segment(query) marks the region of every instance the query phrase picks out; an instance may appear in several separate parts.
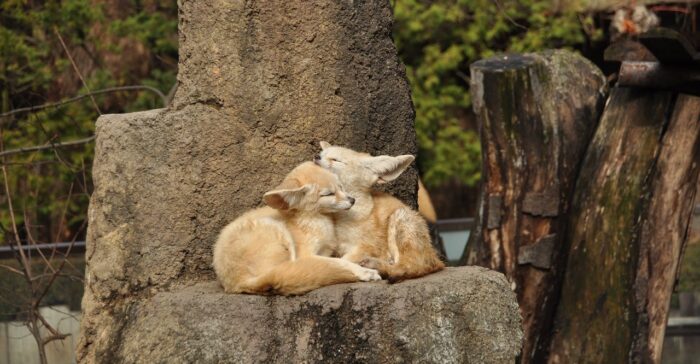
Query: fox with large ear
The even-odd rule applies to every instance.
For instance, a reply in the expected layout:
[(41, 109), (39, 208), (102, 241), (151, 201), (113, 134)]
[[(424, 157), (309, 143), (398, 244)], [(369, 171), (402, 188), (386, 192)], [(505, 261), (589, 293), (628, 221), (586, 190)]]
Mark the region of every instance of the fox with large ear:
[(322, 150), (314, 160), (316, 164), (335, 173), (345, 188), (356, 200), (353, 209), (335, 212), (336, 230), (340, 256), (345, 259), (376, 270), (393, 282), (411, 278), (416, 278), (443, 269), (444, 265), (432, 245), (426, 221), (416, 212), (389, 194), (372, 190), (375, 184), (387, 183), (399, 177), (414, 160), (413, 155), (387, 156), (373, 156), (346, 148), (332, 145), (326, 142), (320, 142)]
[(264, 194), (263, 199), (267, 206), (246, 212), (223, 229), (214, 247), (213, 266), (218, 279), (225, 291), (230, 293), (275, 294), (292, 295), (301, 294), (326, 285), (362, 281), (381, 280), (380, 276), (376, 270), (363, 267), (343, 259), (329, 257), (335, 250), (335, 230), (331, 214), (350, 209), (356, 200), (343, 191), (337, 177), (333, 174), (308, 161), (292, 170), (278, 187)]

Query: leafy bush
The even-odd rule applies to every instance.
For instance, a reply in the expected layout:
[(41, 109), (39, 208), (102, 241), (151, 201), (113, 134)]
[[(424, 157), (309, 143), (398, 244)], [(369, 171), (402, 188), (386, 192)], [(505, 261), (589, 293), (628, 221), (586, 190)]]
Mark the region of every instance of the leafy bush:
[(476, 60), (504, 52), (527, 52), (551, 48), (574, 47), (581, 45), (586, 39), (582, 22), (589, 26), (593, 19), (578, 16), (573, 12), (556, 13), (551, 10), (552, 1), (548, 0), (451, 0), (424, 1), (418, 0), (394, 0), (395, 25), (394, 36), (401, 57), (406, 65), (416, 111), (416, 129), (420, 146), (419, 165), (427, 185), (438, 185), (454, 178), (468, 185), (475, 185), (480, 179), (480, 150), (478, 137), (473, 128), (468, 128), (469, 121), (473, 124), (469, 91), (469, 65)]
[[(31, 2), (19, 0), (11, 0), (0, 3), (0, 112), (61, 100), (87, 92), (72, 65), (59, 39), (60, 34), (90, 90), (123, 85), (146, 84), (167, 93), (175, 81), (177, 62), (177, 10), (175, 1), (118, 2), (99, 4), (90, 0), (74, 0)], [(81, 234), (91, 188), (90, 172), (93, 154), (93, 144), (75, 147), (12, 155), (4, 159), (17, 220), (23, 236), (33, 235), (38, 241), (70, 240), (76, 234)], [(2, 150), (87, 138), (94, 133), (94, 122), (99, 114), (90, 99), (86, 98), (78, 102), (33, 113), (17, 114), (0, 118)], [(148, 92), (119, 92), (94, 97), (102, 113), (131, 111), (162, 107), (161, 99)], [(0, 197), (0, 223), (5, 231), (11, 226), (4, 187)]]
[[(585, 40), (580, 19), (573, 13), (558, 14), (550, 10), (550, 0), (439, 0), (433, 1), (395, 0), (395, 41), (407, 69), (417, 113), (416, 127), (420, 148), (419, 162), (426, 184), (437, 185), (454, 179), (471, 186), (480, 179), (480, 149), (470, 109), (469, 82), (469, 63), (505, 51), (520, 52), (553, 47), (575, 47)], [(0, 111), (61, 100), (87, 91), (79, 80), (56, 35), (62, 35), (91, 90), (120, 85), (146, 84), (167, 93), (175, 81), (177, 65), (177, 8), (174, 0), (158, 0), (96, 3), (90, 0), (74, 0), (34, 2), (11, 0), (0, 3)], [(48, 150), (35, 153), (14, 155), (6, 160), (12, 193), (20, 224), (27, 213), (38, 241), (67, 240), (82, 226), (87, 208), (93, 147), (89, 144), (55, 152)], [(94, 132), (94, 122), (98, 115), (90, 99), (85, 99), (80, 102), (31, 114), (23, 114), (1, 119), (3, 149), (85, 138)], [(94, 97), (102, 112), (125, 112), (161, 107), (160, 99), (147, 92), (125, 92)], [(0, 222), (5, 229), (9, 227), (8, 208), (1, 208)], [(0, 205), (8, 202), (0, 196)]]

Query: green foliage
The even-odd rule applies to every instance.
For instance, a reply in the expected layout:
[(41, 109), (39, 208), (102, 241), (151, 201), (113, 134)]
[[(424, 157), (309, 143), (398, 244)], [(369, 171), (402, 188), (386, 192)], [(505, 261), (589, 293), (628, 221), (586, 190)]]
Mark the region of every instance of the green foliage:
[[(26, 0), (8, 0), (0, 4), (0, 112), (66, 99), (88, 91), (76, 73), (57, 35), (63, 38), (89, 88), (95, 90), (115, 86), (144, 84), (154, 87), (167, 94), (175, 82), (177, 62), (177, 9), (175, 1), (136, 1), (99, 4), (90, 0), (73, 0), (34, 2)], [(94, 145), (89, 144), (70, 148), (18, 154), (8, 157), (4, 162), (9, 174), (8, 181), (21, 237), (28, 237), (30, 233), (40, 242), (72, 239), (75, 234), (82, 234), (91, 186), (90, 174)], [(19, 114), (0, 119), (2, 146), (4, 150), (86, 138), (94, 133), (94, 123), (99, 115), (90, 98), (34, 113)], [(163, 107), (161, 99), (151, 92), (123, 92), (94, 96), (102, 113), (124, 112)], [(0, 193), (0, 223), (5, 230), (10, 229), (8, 201), (4, 193)]]
[(700, 291), (700, 242), (696, 240), (693, 242), (689, 242), (685, 250), (684, 255), (680, 264), (680, 269), (678, 291), (683, 292), (696, 292)]
[[(469, 63), (502, 52), (524, 52), (550, 47), (575, 47), (585, 41), (581, 21), (590, 29), (589, 20), (571, 13), (557, 14), (550, 12), (550, 0), (439, 0), (435, 1), (395, 0), (395, 40), (408, 72), (417, 114), (416, 126), (420, 148), (419, 164), (427, 184), (436, 185), (455, 179), (472, 186), (480, 179), (480, 149), (470, 108), (469, 83)], [(78, 78), (56, 35), (61, 34), (91, 90), (120, 85), (146, 84), (167, 93), (175, 82), (177, 62), (177, 8), (174, 0), (152, 0), (96, 4), (90, 0), (75, 0), (32, 2), (25, 0), (7, 0), (0, 5), (0, 111), (61, 100), (87, 91)], [(84, 221), (91, 181), (92, 144), (54, 152), (50, 150), (13, 156), (8, 159), (9, 180), (18, 219), (21, 224), (26, 213), (40, 241), (69, 239)], [(98, 115), (90, 99), (85, 99), (80, 102), (31, 114), (18, 115), (1, 120), (3, 148), (8, 149), (83, 138), (94, 133), (94, 121)], [(95, 97), (102, 112), (124, 112), (161, 107), (161, 99), (148, 92), (123, 92)], [(0, 222), (5, 229), (9, 227), (8, 208), (1, 208)], [(0, 196), (0, 204), (7, 205), (7, 200)]]
[[(504, 52), (529, 52), (549, 48), (576, 47), (586, 40), (582, 25), (577, 15), (573, 13), (556, 14), (550, 10), (551, 0), (450, 0), (425, 1), (417, 0), (394, 0), (395, 25), (394, 36), (401, 57), (406, 65), (416, 111), (416, 128), (420, 149), (419, 161), (424, 180), (429, 185), (439, 185), (453, 178), (469, 185), (475, 185), (480, 179), (480, 150), (478, 137), (474, 131), (469, 90), (469, 65), (476, 60)], [(591, 21), (584, 17), (582, 21), (587, 24)]]

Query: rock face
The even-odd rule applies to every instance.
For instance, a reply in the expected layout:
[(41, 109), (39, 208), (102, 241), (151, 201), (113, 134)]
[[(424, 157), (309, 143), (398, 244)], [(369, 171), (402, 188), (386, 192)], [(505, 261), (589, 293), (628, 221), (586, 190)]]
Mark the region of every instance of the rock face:
[(522, 335), (518, 310), (514, 295), (503, 275), (483, 268), (454, 268), (419, 279), (392, 285), (384, 283), (362, 283), (324, 287), (301, 297), (271, 297), (225, 294), (215, 282), (202, 283), (173, 292), (160, 292), (147, 301), (135, 304), (131, 311), (134, 318), (125, 325), (121, 342), (110, 360), (127, 363), (186, 362), (219, 363), (223, 362), (256, 363), (418, 363), (513, 363), (520, 349)]
[[(177, 358), (223, 359), (229, 343), (238, 342), (239, 353), (269, 355), (278, 343), (315, 350), (330, 350), (318, 336), (306, 342), (300, 329), (313, 318), (325, 337), (351, 338), (358, 345), (354, 327), (377, 331), (374, 321), (394, 311), (377, 299), (399, 307), (409, 293), (396, 287), (372, 286), (333, 287), (298, 299), (227, 296), (214, 288), (211, 266), (211, 248), (220, 229), (244, 211), (259, 205), (264, 192), (276, 186), (297, 163), (314, 158), (320, 139), (377, 154), (416, 154), (414, 116), (407, 79), (391, 39), (392, 14), (389, 0), (355, 2), (321, 1), (269, 1), (261, 2), (186, 0), (180, 2), (180, 45), (179, 86), (171, 108), (130, 114), (101, 116), (97, 123), (97, 137), (93, 176), (95, 186), (88, 215), (86, 286), (78, 357), (81, 362), (113, 363), (117, 361), (162, 362), (158, 356)], [(441, 288), (446, 297), (424, 298), (432, 289), (428, 284), (412, 295), (415, 305), (431, 301), (433, 316), (419, 317), (416, 306), (400, 325), (422, 327), (426, 342), (392, 343), (405, 346), (444, 345), (429, 337), (442, 334), (436, 329), (487, 325), (478, 333), (501, 329), (490, 315), (480, 316), (476, 299), (470, 306), (462, 306), (453, 286)], [(416, 172), (413, 168), (392, 185), (392, 192), (415, 206)], [(299, 335), (299, 346), (279, 336), (273, 342), (262, 336), (285, 311), (290, 313), (285, 333)], [(377, 341), (371, 353), (388, 352), (390, 341)], [(364, 320), (351, 327), (343, 327), (351, 312)], [(517, 342), (515, 322), (501, 328)], [(474, 346), (461, 339), (452, 348), (458, 352)], [(458, 307), (469, 307), (465, 317), (456, 320)], [(350, 346), (333, 348), (343, 355), (355, 350)], [(388, 316), (385, 322), (399, 326), (398, 316)], [(373, 310), (361, 313), (352, 310), (365, 304)], [(510, 296), (500, 304), (510, 307), (515, 303)], [(204, 338), (222, 338), (212, 347)], [(493, 289), (500, 289), (500, 280), (493, 278)], [(491, 355), (491, 350), (463, 355)], [(332, 354), (313, 351), (311, 358)], [(279, 350), (278, 359), (291, 354)], [(328, 314), (337, 311), (346, 316)], [(475, 288), (463, 287), (465, 293)]]

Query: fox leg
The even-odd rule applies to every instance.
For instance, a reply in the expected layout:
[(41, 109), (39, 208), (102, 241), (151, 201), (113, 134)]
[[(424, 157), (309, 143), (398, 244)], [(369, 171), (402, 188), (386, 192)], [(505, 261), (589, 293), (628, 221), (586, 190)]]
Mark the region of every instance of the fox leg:
[(444, 264), (440, 259), (432, 246), (429, 232), (426, 222), (419, 216), (417, 212), (407, 208), (397, 209), (389, 218), (387, 229), (387, 243), (393, 262), (385, 267), (387, 279), (392, 283), (406, 279), (420, 277), (444, 268)]
[(356, 264), (360, 266), (378, 271), (382, 278), (385, 278), (389, 276), (389, 272), (392, 261), (383, 259), (376, 256), (374, 256), (379, 254), (373, 254), (366, 249), (364, 249), (361, 245), (356, 247), (341, 258), (344, 260)]
[(372, 252), (372, 249), (363, 248), (361, 243), (341, 258), (357, 263), (361, 266), (378, 270), (384, 277), (392, 276), (391, 272), (395, 266), (399, 264), (401, 257), (401, 253), (398, 245), (403, 238), (402, 224), (407, 223), (406, 214), (411, 212), (411, 210), (405, 209), (397, 209), (390, 217), (387, 226), (387, 245), (388, 257), (382, 257), (378, 256), (380, 252)]

